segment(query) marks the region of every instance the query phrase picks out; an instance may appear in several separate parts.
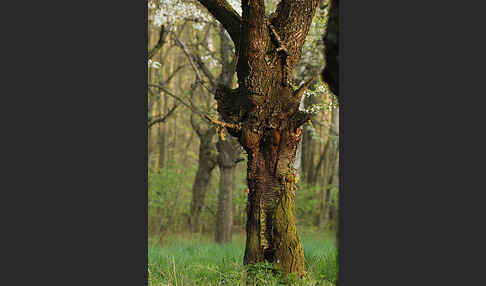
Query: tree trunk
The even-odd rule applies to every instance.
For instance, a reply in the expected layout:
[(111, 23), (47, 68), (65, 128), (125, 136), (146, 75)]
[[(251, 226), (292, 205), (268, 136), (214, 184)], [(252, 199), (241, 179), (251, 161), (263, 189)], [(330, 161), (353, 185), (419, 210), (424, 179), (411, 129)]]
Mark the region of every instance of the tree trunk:
[[(335, 229), (336, 224), (330, 222), (336, 222), (338, 209), (337, 207), (337, 203), (338, 203), (336, 199), (337, 196), (331, 196), (330, 200), (329, 201), (329, 210), (327, 216), (327, 220), (331, 228), (331, 229)], [(339, 151), (336, 156), (334, 167), (333, 174), (331, 181), (331, 185), (337, 192), (339, 189), (339, 161), (338, 156), (339, 158)]]
[[(231, 138), (224, 140), (220, 138), (217, 144), (218, 156), (218, 162), (220, 173), (220, 179), (218, 201), (218, 207), (216, 219), (216, 227), (215, 240), (219, 243), (227, 243), (231, 242), (232, 238), (233, 212), (233, 192), (235, 185), (236, 166), (241, 152), (237, 142)], [(218, 78), (219, 84), (227, 87), (228, 89), (232, 87), (235, 70), (234, 65), (230, 60), (231, 50), (231, 39), (227, 36), (223, 27), (221, 25), (219, 34), (220, 38), (220, 44), (222, 71)]]
[(329, 208), (331, 196), (331, 189), (334, 185), (334, 182), (337, 182), (336, 178), (338, 178), (339, 171), (338, 167), (339, 155), (338, 157), (339, 135), (339, 108), (335, 107), (332, 111), (331, 125), (329, 137), (324, 156), (323, 169), (323, 184), (321, 192), (321, 202), (318, 224), (323, 225), (328, 222), (328, 218)]
[(304, 89), (310, 85), (310, 80), (296, 91), (289, 85), (289, 76), (300, 58), (303, 46), (319, 1), (315, 0), (292, 1), (282, 0), (273, 14), (266, 17), (264, 0), (241, 0), (242, 12), (241, 18), (224, 0), (199, 0), (223, 25), (235, 43), (237, 54), (238, 89), (232, 90), (220, 85), (215, 96), (218, 103), (218, 111), (223, 121), (220, 125), (227, 127), (229, 133), (238, 139), (248, 155), (247, 181), (249, 187), (246, 230), (247, 235), (244, 259), (244, 264), (253, 264), (267, 260), (286, 273), (297, 273), (300, 277), (305, 275), (304, 257), (301, 242), (297, 235), (295, 220), (295, 208), (296, 172), (294, 167), (297, 145), (301, 139), (302, 133), (301, 125), (314, 115), (298, 110)]
[(216, 129), (212, 127), (204, 132), (201, 132), (200, 139), (199, 162), (192, 190), (192, 197), (189, 220), (190, 230), (193, 232), (199, 232), (201, 229), (200, 217), (202, 209), (204, 206), (205, 197), (208, 190), (212, 172), (216, 165), (216, 154), (214, 148), (213, 138), (216, 133)]
[[(312, 130), (310, 126), (303, 128), (302, 150), (303, 152), (303, 165), (304, 179), (307, 184), (312, 185), (316, 185), (316, 178), (314, 175), (316, 167), (314, 158), (316, 154), (316, 146), (317, 140), (314, 139), (314, 134), (315, 130)], [(304, 103), (306, 108), (315, 104), (318, 103), (316, 97), (313, 96), (305, 98)]]
[[(326, 65), (321, 74), (321, 79), (327, 83), (332, 93), (338, 97), (339, 93), (339, 0), (331, 0), (330, 3), (328, 24), (327, 31), (323, 38), (325, 49)], [(330, 138), (325, 150), (332, 149), (332, 153), (327, 156), (331, 158), (325, 158), (324, 165), (324, 183), (321, 195), (321, 204), (319, 218), (319, 224), (327, 223), (331, 192), (328, 185), (338, 184), (339, 174), (339, 154), (338, 150), (339, 142), (339, 107), (332, 110), (332, 122), (330, 130)]]
[(220, 171), (220, 181), (218, 201), (218, 207), (216, 225), (216, 242), (221, 243), (227, 243), (231, 242), (232, 238), (233, 212), (233, 191), (235, 187), (235, 178), (237, 161), (240, 153), (237, 146), (232, 142), (228, 140), (225, 141), (219, 140), (217, 144), (218, 154), (218, 163)]

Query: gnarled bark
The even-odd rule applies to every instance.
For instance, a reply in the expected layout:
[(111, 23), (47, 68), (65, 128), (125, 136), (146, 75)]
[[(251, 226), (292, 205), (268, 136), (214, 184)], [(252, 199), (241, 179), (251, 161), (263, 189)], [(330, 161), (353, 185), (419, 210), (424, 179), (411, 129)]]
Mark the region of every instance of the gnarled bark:
[[(302, 131), (300, 126), (312, 116), (298, 109), (304, 88), (296, 91), (289, 85), (288, 81), (294, 67), (301, 55), (304, 42), (319, 0), (302, 0), (298, 1), (282, 0), (277, 7), (276, 12), (268, 17), (265, 14), (264, 0), (243, 0), (241, 21), (236, 17), (230, 18), (234, 11), (224, 8), (229, 4), (224, 0), (199, 0), (221, 23), (230, 34), (237, 47), (237, 63), (238, 89), (232, 90), (221, 85), (217, 91), (218, 111), (230, 134), (236, 137), (248, 154), (247, 182), (249, 187), (248, 204), (247, 237), (244, 260), (245, 265), (265, 261), (274, 262), (277, 267), (287, 273), (295, 272), (301, 276), (305, 275), (304, 257), (301, 243), (297, 235), (295, 221), (295, 191), (296, 177), (294, 164), (297, 145), (301, 138)], [(239, 25), (240, 38), (236, 40), (234, 31), (235, 23)]]

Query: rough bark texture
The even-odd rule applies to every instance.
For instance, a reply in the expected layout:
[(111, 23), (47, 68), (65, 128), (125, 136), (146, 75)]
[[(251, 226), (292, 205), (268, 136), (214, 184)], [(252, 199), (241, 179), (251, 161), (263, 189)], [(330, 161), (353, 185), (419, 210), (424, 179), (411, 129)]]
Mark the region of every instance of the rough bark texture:
[(216, 132), (216, 127), (211, 127), (205, 131), (197, 130), (196, 132), (200, 139), (199, 161), (198, 168), (192, 190), (192, 197), (189, 221), (189, 224), (192, 232), (199, 232), (201, 228), (200, 221), (200, 217), (202, 209), (204, 206), (204, 201), (209, 185), (213, 170), (215, 167), (217, 162), (216, 157), (216, 151), (214, 147), (213, 139)]
[[(242, 21), (232, 16), (232, 9), (224, 9), (229, 4), (224, 0), (199, 0), (223, 25), (230, 34), (237, 47), (237, 63), (238, 89), (232, 90), (221, 85), (216, 94), (219, 114), (224, 122), (230, 124), (229, 133), (237, 138), (248, 154), (247, 178), (249, 189), (247, 213), (247, 236), (244, 260), (245, 265), (265, 261), (275, 262), (276, 267), (287, 273), (294, 272), (301, 276), (305, 275), (304, 257), (301, 243), (297, 235), (295, 223), (295, 193), (296, 176), (294, 166), (297, 145), (301, 138), (302, 131), (300, 126), (312, 116), (298, 109), (303, 90), (294, 91), (288, 83), (294, 67), (301, 55), (303, 45), (318, 3), (318, 0), (282, 0), (273, 14), (267, 17), (263, 0), (242, 0)], [(236, 40), (235, 23), (239, 25), (240, 38)]]

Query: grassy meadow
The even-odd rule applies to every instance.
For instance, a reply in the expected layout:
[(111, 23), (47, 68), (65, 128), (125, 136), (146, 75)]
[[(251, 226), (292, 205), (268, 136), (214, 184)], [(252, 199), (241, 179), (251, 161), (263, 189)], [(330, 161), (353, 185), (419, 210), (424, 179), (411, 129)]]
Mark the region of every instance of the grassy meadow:
[(148, 251), (148, 269), (149, 273), (148, 286), (219, 285), (315, 285), (334, 286), (337, 278), (337, 248), (335, 236), (315, 229), (306, 229), (299, 234), (303, 244), (307, 274), (304, 279), (296, 279), (291, 276), (285, 276), (275, 270), (268, 264), (261, 264), (250, 267), (245, 267), (242, 262), (244, 253), (245, 243), (244, 233), (234, 234), (232, 243), (222, 245), (216, 244), (211, 236), (182, 234), (171, 234), (149, 238)]

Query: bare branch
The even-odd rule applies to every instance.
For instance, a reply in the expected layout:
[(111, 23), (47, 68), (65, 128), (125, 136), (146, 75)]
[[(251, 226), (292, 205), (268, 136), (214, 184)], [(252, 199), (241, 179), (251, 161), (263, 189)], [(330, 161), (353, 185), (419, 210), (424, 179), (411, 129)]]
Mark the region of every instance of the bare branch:
[(187, 65), (184, 64), (182, 65), (181, 65), (174, 70), (172, 74), (168, 76), (168, 78), (160, 85), (165, 85), (169, 84), (172, 79), (177, 73), (178, 72)]
[(319, 0), (281, 0), (277, 7), (276, 11), (270, 17), (271, 24), (274, 26), (286, 48), (289, 54), (289, 66), (293, 67), (300, 57), (302, 51), (301, 50), (306, 38), (316, 10)]
[(156, 45), (149, 51), (148, 55), (148, 59), (152, 59), (153, 57), (156, 53), (165, 43), (165, 39), (170, 31), (171, 27), (171, 26), (170, 22), (166, 27), (164, 26), (161, 27), (161, 29), (159, 39)]
[(163, 122), (175, 111), (178, 106), (178, 104), (174, 104), (174, 105), (168, 113), (163, 116), (152, 121), (148, 123), (148, 128), (150, 128), (154, 125), (158, 123), (162, 123)]
[(194, 59), (201, 70), (205, 75), (208, 79), (210, 84), (213, 89), (216, 88), (215, 80), (214, 77), (202, 60), (198, 55), (194, 55)]
[(192, 56), (187, 47), (179, 38), (175, 38), (175, 41), (177, 45), (181, 48), (187, 57), (189, 61), (191, 66), (195, 72), (196, 74), (197, 80), (202, 82), (202, 78), (200, 74), (199, 69), (197, 69)]
[(158, 88), (170, 96), (174, 98), (182, 104), (187, 107), (192, 111), (197, 114), (203, 118), (205, 118), (205, 113), (204, 113), (194, 106), (194, 105), (190, 99), (189, 100), (190, 104), (188, 104), (181, 98), (175, 95), (164, 87), (165, 86), (160, 85), (150, 84), (147, 86), (152, 87), (156, 87)]
[[(215, 89), (216, 85), (215, 82), (214, 77), (209, 70), (200, 57), (190, 52), (190, 51), (185, 43), (178, 38), (175, 39), (177, 45), (181, 48), (188, 59), (190, 63), (193, 70), (195, 71), (198, 82), (202, 84), (210, 93), (214, 94), (214, 91), (210, 89), (203, 84), (202, 75), (201, 77), (200, 70), (201, 70), (208, 79), (212, 89)], [(196, 65), (197, 62), (197, 67)]]

